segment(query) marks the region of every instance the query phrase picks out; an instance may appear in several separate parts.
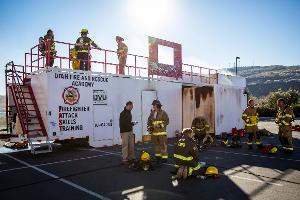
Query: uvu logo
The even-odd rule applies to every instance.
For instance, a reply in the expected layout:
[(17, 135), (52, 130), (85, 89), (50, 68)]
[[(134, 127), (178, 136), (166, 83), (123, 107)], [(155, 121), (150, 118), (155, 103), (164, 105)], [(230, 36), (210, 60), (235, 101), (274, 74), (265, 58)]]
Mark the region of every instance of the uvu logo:
[(107, 105), (107, 95), (106, 91), (102, 90), (93, 90), (93, 104), (96, 105)]

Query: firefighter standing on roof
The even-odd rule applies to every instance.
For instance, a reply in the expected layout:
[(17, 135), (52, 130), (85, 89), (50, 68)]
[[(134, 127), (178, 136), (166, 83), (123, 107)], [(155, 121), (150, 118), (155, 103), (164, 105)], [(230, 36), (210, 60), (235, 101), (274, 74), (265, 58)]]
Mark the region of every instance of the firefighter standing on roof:
[(213, 141), (212, 137), (209, 135), (208, 131), (210, 127), (209, 125), (203, 117), (196, 117), (195, 119), (194, 117), (192, 124), (192, 128), (195, 134), (195, 138), (198, 143), (198, 146), (201, 147), (206, 143), (212, 143)]
[(257, 133), (258, 129), (258, 116), (257, 109), (254, 107), (255, 103), (253, 99), (250, 99), (248, 102), (248, 106), (244, 111), (242, 115), (242, 119), (244, 120), (245, 124), (245, 130), (248, 135), (247, 146), (248, 144), (249, 149), (253, 149), (252, 144), (254, 139), (257, 146), (257, 147), (261, 147), (262, 145), (261, 138), (260, 140), (260, 135)]
[(174, 153), (173, 158), (174, 156), (175, 167), (177, 170), (177, 174), (178, 178), (186, 178), (187, 176), (198, 175), (201, 167), (199, 161), (199, 152), (198, 150), (196, 141), (193, 140), (193, 136), (194, 134), (192, 129), (188, 128), (189, 129), (184, 129), (182, 132), (182, 138), (178, 140), (178, 141), (174, 148)]
[(126, 64), (128, 49), (127, 45), (123, 42), (125, 40), (122, 37), (118, 36), (116, 36), (116, 41), (118, 45), (117, 53), (119, 62), (119, 74), (124, 74), (124, 68)]
[(50, 29), (49, 29), (43, 39), (44, 45), (44, 50), (46, 58), (46, 66), (52, 67), (54, 63), (54, 59), (56, 55), (55, 45), (54, 40), (54, 35), (52, 30)]
[(77, 52), (77, 59), (80, 60), (80, 70), (84, 70), (86, 71), (90, 70), (90, 50), (91, 46), (92, 46), (100, 50), (102, 49), (92, 40), (87, 36), (88, 32), (88, 30), (84, 28), (83, 28), (80, 33), (81, 33), (81, 37), (78, 38), (75, 45), (75, 48)]
[(277, 101), (278, 110), (275, 122), (279, 127), (279, 131), (278, 135), (283, 149), (286, 153), (291, 153), (293, 152), (292, 135), (292, 122), (294, 118), (294, 116), (293, 111), (291, 106), (286, 105), (285, 100), (280, 98)]
[(162, 106), (159, 100), (154, 100), (152, 103), (153, 108), (152, 109), (149, 117), (148, 118), (147, 127), (148, 131), (152, 134), (151, 138), (155, 146), (155, 155), (158, 165), (161, 161), (163, 162), (167, 162), (168, 155), (167, 150), (167, 134), (166, 130), (169, 123), (169, 118), (167, 114), (164, 110), (161, 109)]

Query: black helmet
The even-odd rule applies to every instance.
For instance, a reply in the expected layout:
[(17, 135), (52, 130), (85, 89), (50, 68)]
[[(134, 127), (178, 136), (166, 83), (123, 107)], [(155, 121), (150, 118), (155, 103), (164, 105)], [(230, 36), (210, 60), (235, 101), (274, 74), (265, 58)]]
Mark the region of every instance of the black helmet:
[(162, 105), (159, 100), (153, 100), (152, 105), (155, 105), (162, 106)]
[(50, 28), (47, 32), (47, 34), (53, 33), (53, 32)]
[(116, 40), (125, 41), (123, 40), (125, 39), (120, 36), (116, 36)]

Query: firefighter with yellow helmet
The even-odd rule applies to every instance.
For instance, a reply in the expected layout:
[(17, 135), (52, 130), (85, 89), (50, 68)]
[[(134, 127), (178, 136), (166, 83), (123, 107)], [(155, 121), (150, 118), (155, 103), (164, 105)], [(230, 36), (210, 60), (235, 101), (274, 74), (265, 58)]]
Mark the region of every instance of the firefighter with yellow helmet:
[(80, 31), (81, 37), (78, 38), (75, 45), (75, 49), (77, 52), (77, 59), (80, 60), (80, 70), (84, 70), (86, 71), (90, 70), (90, 50), (91, 46), (92, 46), (100, 50), (102, 49), (91, 39), (87, 36), (88, 34), (88, 30), (84, 28)]
[(254, 139), (255, 139), (255, 143), (259, 148), (262, 147), (262, 142), (260, 138), (260, 135), (257, 133), (258, 129), (258, 115), (257, 110), (254, 105), (255, 105), (255, 103), (253, 99), (250, 99), (248, 102), (248, 107), (243, 111), (242, 118), (244, 120), (245, 124), (245, 130), (248, 135), (247, 146), (248, 144), (249, 149), (252, 149), (252, 144)]
[(276, 117), (275, 122), (279, 127), (279, 132), (278, 134), (280, 142), (281, 142), (282, 148), (286, 153), (291, 153), (293, 152), (292, 135), (292, 122), (294, 119), (294, 115), (292, 107), (287, 105), (284, 99), (281, 98), (277, 100), (277, 104), (278, 110)]
[(152, 106), (151, 112), (148, 118), (147, 127), (148, 130), (151, 135), (152, 142), (154, 143), (155, 147), (155, 155), (157, 164), (160, 164), (161, 160), (163, 162), (167, 162), (168, 155), (167, 150), (167, 127), (169, 123), (169, 119), (168, 115), (165, 111), (161, 109), (162, 105), (159, 100), (154, 100), (152, 103), (153, 108)]

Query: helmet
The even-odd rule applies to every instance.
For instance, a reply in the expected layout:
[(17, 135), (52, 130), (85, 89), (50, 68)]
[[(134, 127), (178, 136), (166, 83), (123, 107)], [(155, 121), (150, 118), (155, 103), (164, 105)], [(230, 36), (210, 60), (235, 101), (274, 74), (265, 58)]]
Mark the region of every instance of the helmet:
[(116, 36), (116, 40), (125, 41), (123, 40), (125, 39), (120, 36)]
[(158, 100), (153, 100), (152, 105), (157, 105), (162, 106), (161, 102)]
[(85, 28), (81, 29), (81, 32), (79, 33), (84, 33), (88, 34), (88, 30)]
[(150, 161), (150, 154), (148, 152), (144, 151), (143, 151), (140, 158), (142, 161)]
[(53, 33), (53, 32), (50, 28), (47, 32), (47, 34)]
[(182, 135), (184, 135), (191, 134), (193, 138), (194, 135), (194, 133), (193, 129), (189, 128), (184, 128), (182, 131)]
[(274, 147), (270, 149), (269, 153), (273, 154), (277, 153), (278, 149), (277, 147)]
[(218, 169), (216, 167), (212, 166), (211, 166), (207, 168), (205, 174), (206, 175), (218, 175)]

